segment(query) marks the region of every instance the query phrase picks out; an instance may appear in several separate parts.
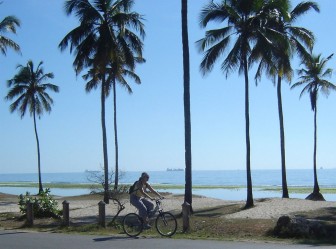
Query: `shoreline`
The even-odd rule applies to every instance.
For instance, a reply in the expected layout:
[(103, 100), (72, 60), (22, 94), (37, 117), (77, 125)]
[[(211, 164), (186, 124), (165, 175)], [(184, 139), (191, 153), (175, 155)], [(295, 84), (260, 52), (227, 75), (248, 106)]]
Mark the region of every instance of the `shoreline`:
[[(224, 200), (202, 196), (194, 195), (193, 198), (193, 210), (201, 210), (218, 207), (228, 207), (233, 205), (237, 205), (241, 207), (238, 212), (223, 215), (223, 218), (232, 219), (270, 219), (275, 220), (284, 215), (296, 215), (303, 212), (308, 212), (326, 208), (334, 208), (336, 205), (336, 201), (315, 201), (292, 198), (287, 199), (279, 198), (262, 198), (254, 199), (254, 207), (249, 209), (243, 209), (246, 201), (238, 201)], [(101, 200), (102, 196), (96, 195), (85, 195), (81, 196), (73, 196), (69, 197), (59, 196), (55, 196), (55, 199), (58, 203), (58, 207), (62, 209), (62, 202), (66, 200), (70, 203), (70, 214), (72, 219), (80, 220), (90, 218), (96, 219), (98, 216), (98, 205)], [(0, 193), (0, 213), (19, 213), (19, 208), (17, 200), (17, 196)], [(181, 195), (177, 195), (166, 193), (163, 202), (164, 210), (176, 213), (181, 212), (181, 206), (184, 201), (184, 197)], [(135, 211), (135, 209), (129, 202), (128, 195), (123, 195), (120, 199), (125, 206), (125, 210), (121, 211), (124, 214)], [(106, 209), (106, 216), (113, 216), (117, 211), (117, 206), (111, 200)]]
[[(50, 183), (46, 182), (48, 183), (43, 183), (44, 187), (52, 189), (54, 188), (61, 189), (89, 189), (93, 186), (96, 187), (100, 187), (100, 184), (84, 183)], [(0, 190), (2, 187), (23, 188), (25, 187), (30, 188), (38, 188), (38, 182), (0, 182)], [(193, 185), (193, 189), (246, 189), (246, 186), (240, 185)], [(313, 186), (288, 186), (288, 190), (293, 193), (309, 193), (313, 188)], [(282, 190), (281, 186), (275, 185), (256, 185), (252, 188), (261, 191), (280, 191)], [(156, 189), (184, 189), (184, 185), (178, 184), (150, 184)], [(320, 186), (321, 192), (327, 193), (336, 194), (336, 186)], [(126, 188), (130, 186), (130, 184), (120, 184), (120, 188), (121, 187), (125, 186)]]
[[(218, 186), (218, 188), (214, 186), (194, 186), (192, 191), (194, 195), (203, 196), (209, 198), (213, 198), (228, 201), (245, 201), (247, 193), (245, 186)], [(51, 185), (50, 194), (54, 196), (64, 196), (62, 197), (86, 195), (91, 193), (91, 189), (86, 185), (70, 184), (52, 184), (54, 185), (44, 184), (44, 188), (49, 188)], [(5, 186), (0, 183), (0, 192), (17, 196), (21, 194), (25, 195), (27, 191), (31, 194), (36, 194), (38, 189), (38, 184), (27, 183), (16, 185), (17, 184), (12, 185), (10, 184)], [(268, 198), (282, 198), (282, 191), (280, 187), (266, 186), (261, 187), (253, 187), (253, 199)], [(157, 185), (153, 184), (152, 186), (158, 191), (164, 193), (169, 193), (177, 195), (184, 195), (184, 186), (176, 185)], [(304, 199), (312, 192), (312, 188), (304, 187), (289, 187), (289, 198)], [(321, 191), (326, 201), (336, 201), (336, 188), (321, 188)], [(128, 185), (125, 185), (126, 192), (128, 189)]]

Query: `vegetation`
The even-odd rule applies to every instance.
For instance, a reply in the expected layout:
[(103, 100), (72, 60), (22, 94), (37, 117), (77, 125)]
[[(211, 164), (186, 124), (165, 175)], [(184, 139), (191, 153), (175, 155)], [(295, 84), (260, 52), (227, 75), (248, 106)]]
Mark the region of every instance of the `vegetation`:
[[(305, 93), (309, 94), (314, 117), (314, 189), (307, 199), (324, 199), (318, 184), (316, 169), (317, 139), (317, 102), (320, 91), (327, 96), (331, 90), (336, 90), (336, 86), (324, 78), (331, 75), (332, 68), (324, 68), (333, 55), (326, 58), (310, 54), (315, 41), (313, 33), (306, 28), (294, 26), (296, 20), (311, 10), (320, 11), (316, 2), (301, 2), (291, 10), (291, 0), (226, 0), (217, 2), (211, 1), (201, 10), (200, 21), (202, 28), (207, 28), (214, 23), (219, 21), (221, 26), (206, 31), (204, 37), (196, 42), (204, 56), (200, 64), (200, 70), (204, 75), (210, 73), (215, 65), (222, 57), (221, 68), (227, 77), (234, 71), (244, 75), (244, 87), (246, 158), (247, 198), (245, 208), (254, 206), (251, 169), (250, 121), (249, 104), (250, 70), (253, 65), (257, 65), (256, 80), (260, 80), (263, 73), (269, 76), (277, 86), (277, 91), (280, 132), (282, 183), (282, 197), (289, 198), (289, 192), (305, 192), (306, 188), (287, 188), (286, 173), (285, 138), (281, 89), (283, 80), (291, 81), (293, 77), (292, 58), (298, 55), (306, 68), (298, 70), (299, 80), (292, 88), (304, 86), (300, 97)], [(114, 189), (119, 190), (124, 188), (119, 182), (117, 115), (117, 101), (116, 85), (119, 84), (132, 94), (128, 79), (133, 80), (137, 85), (141, 83), (140, 77), (135, 73), (136, 65), (145, 62), (142, 53), (145, 34), (142, 16), (132, 10), (134, 0), (66, 0), (64, 6), (67, 14), (75, 16), (79, 21), (79, 25), (69, 32), (60, 43), (59, 47), (62, 51), (68, 48), (75, 57), (73, 64), (76, 74), (84, 73), (83, 78), (87, 81), (85, 86), (87, 93), (100, 87), (101, 100), (101, 120), (103, 140), (104, 174), (95, 179), (93, 186), (104, 189), (104, 202), (109, 203), (109, 190), (113, 181), (109, 174), (105, 114), (105, 102), (112, 90), (114, 113), (115, 162)], [(40, 117), (44, 111), (50, 112), (53, 101), (46, 90), (59, 91), (57, 86), (43, 81), (54, 78), (52, 73), (44, 74), (41, 61), (35, 71), (33, 62), (29, 60), (26, 66), (18, 66), (19, 71), (8, 83), (8, 87), (12, 87), (6, 97), (7, 100), (17, 99), (10, 105), (11, 112), (18, 111), (22, 119), (28, 109), (33, 118), (38, 157), (39, 193), (47, 200), (50, 195), (43, 190), (41, 175), (40, 147), (36, 121), (36, 116)], [(159, 185), (155, 188), (184, 188), (185, 201), (192, 204), (192, 188), (246, 188), (241, 186), (192, 186), (190, 95), (190, 77), (188, 29), (188, 0), (181, 0), (184, 103), (185, 153), (185, 186)], [(16, 28), (21, 26), (19, 20), (12, 16), (8, 16), (0, 24), (0, 51), (6, 56), (7, 47), (20, 52), (19, 45), (1, 34), (7, 32), (16, 33)], [(62, 187), (87, 188), (88, 184), (72, 185), (63, 184)], [(324, 189), (331, 193), (335, 193), (335, 189)], [(22, 206), (27, 198), (31, 198), (26, 195), (22, 200)], [(279, 187), (266, 190), (280, 191)], [(200, 225), (195, 223), (194, 225), (201, 230)], [(49, 183), (45, 186), (57, 186)]]
[(34, 128), (37, 146), (38, 164), (39, 192), (42, 193), (43, 189), (41, 176), (40, 147), (38, 133), (37, 134), (36, 116), (41, 117), (45, 111), (49, 113), (51, 112), (51, 105), (53, 104), (53, 100), (47, 92), (47, 90), (55, 92), (59, 92), (59, 87), (51, 83), (44, 83), (47, 81), (54, 78), (53, 73), (44, 73), (44, 70), (42, 66), (43, 62), (39, 63), (35, 70), (33, 62), (29, 60), (26, 66), (20, 65), (18, 66), (19, 72), (10, 80), (8, 80), (8, 87), (11, 87), (5, 99), (8, 100), (16, 99), (10, 106), (10, 111), (13, 112), (17, 110), (23, 119), (27, 109), (33, 118), (34, 124)]
[[(290, 82), (293, 75), (293, 70), (291, 64), (291, 60), (295, 53), (302, 59), (307, 58), (308, 53), (307, 49), (311, 50), (315, 41), (313, 34), (308, 30), (306, 28), (294, 26), (294, 24), (300, 16), (307, 13), (311, 9), (319, 11), (317, 4), (313, 2), (303, 2), (298, 4), (294, 9), (290, 11), (290, 1), (286, 0), (283, 0), (281, 8), (278, 12), (272, 9), (265, 11), (265, 22), (268, 22), (270, 27), (268, 30), (273, 38), (277, 38), (271, 42), (273, 43), (262, 42), (258, 45), (261, 49), (256, 49), (257, 53), (251, 56), (253, 60), (258, 59), (260, 60), (259, 66), (256, 75), (256, 80), (260, 79), (262, 71), (265, 70), (267, 75), (271, 78), (277, 87), (278, 109), (280, 133), (280, 137), (282, 181), (282, 198), (289, 198), (287, 183), (286, 170), (285, 139), (284, 123), (282, 103), (282, 90), (281, 92), (282, 79), (286, 79)], [(263, 48), (267, 46), (267, 50)]]
[(188, 27), (188, 0), (181, 0), (181, 9), (182, 31), (182, 37), (183, 59), (183, 79), (184, 93), (183, 97), (184, 103), (184, 109), (185, 149), (185, 197), (184, 201), (190, 204), (192, 209), (192, 165), (191, 142), (191, 125), (190, 102), (190, 65), (189, 50)]
[[(86, 184), (84, 184), (86, 187), (91, 189), (91, 193), (104, 193), (105, 181), (105, 177), (103, 172), (101, 171), (94, 171), (88, 173), (87, 180), (91, 183), (90, 185)], [(127, 192), (128, 186), (126, 185), (118, 185), (118, 189), (113, 189), (113, 192), (119, 193), (123, 193)], [(111, 171), (108, 180), (109, 186), (112, 186), (115, 178), (115, 174), (114, 171)], [(118, 177), (118, 181), (123, 175), (123, 173), (121, 172)], [(84, 186), (80, 187), (78, 188), (84, 188), (82, 187)]]
[[(66, 35), (60, 43), (59, 48), (63, 50), (70, 46), (70, 53), (75, 53), (74, 68), (77, 75), (87, 67), (89, 70), (87, 76), (84, 76), (85, 79), (91, 78), (86, 87), (87, 92), (96, 87), (100, 82), (101, 90), (101, 117), (103, 140), (104, 170), (105, 180), (105, 194), (104, 199), (105, 203), (109, 203), (108, 192), (109, 194), (108, 173), (108, 168), (107, 141), (105, 115), (105, 100), (109, 93), (109, 90), (112, 84), (115, 98), (115, 86), (116, 80), (120, 80), (121, 83), (125, 83), (124, 78), (120, 77), (127, 72), (123, 69), (128, 68), (133, 72), (136, 62), (142, 62), (142, 42), (133, 30), (138, 31), (143, 38), (145, 34), (140, 15), (130, 11), (135, 1), (129, 0), (121, 0), (111, 1), (99, 0), (95, 1), (83, 0), (67, 0), (64, 5), (67, 15), (73, 14), (79, 19), (80, 24)], [(114, 105), (115, 121), (116, 168), (115, 190), (118, 184), (118, 161), (116, 123), (116, 104)]]
[[(281, 79), (286, 78), (289, 82), (292, 77), (292, 69), (290, 61), (295, 52), (305, 62), (310, 59), (308, 50), (312, 49), (314, 42), (314, 37), (311, 31), (305, 28), (292, 26), (293, 22), (299, 17), (311, 9), (319, 11), (318, 5), (313, 2), (304, 2), (300, 3), (290, 12), (290, 1), (286, 0), (277, 1), (263, 0), (244, 1), (232, 0), (227, 0), (218, 4), (213, 1), (204, 7), (201, 13), (200, 22), (203, 28), (207, 27), (211, 22), (215, 22), (226, 23), (222, 28), (207, 30), (204, 38), (197, 42), (201, 52), (204, 52), (204, 56), (199, 67), (204, 75), (213, 69), (215, 63), (224, 55), (225, 57), (221, 65), (221, 69), (227, 76), (233, 71), (238, 69), (239, 74), (244, 74), (245, 82), (245, 118), (246, 140), (246, 162), (247, 184), (247, 195), (246, 208), (253, 206), (252, 182), (250, 160), (249, 103), (249, 77), (248, 72), (254, 62), (259, 63), (255, 79), (259, 80), (264, 70), (268, 76), (272, 77), (275, 83), (277, 79), (278, 114), (279, 112), (282, 176), (283, 198), (289, 198), (286, 176), (285, 151), (285, 142), (282, 103), (281, 88)], [(231, 40), (235, 40), (231, 47)]]
[[(248, 71), (253, 61), (249, 60), (252, 55), (261, 53), (262, 47), (258, 46), (260, 44), (268, 44), (270, 48), (273, 38), (268, 30), (272, 28), (265, 19), (265, 14), (272, 10), (277, 11), (281, 9), (283, 4), (281, 1), (267, 1), (259, 0), (247, 1), (230, 0), (223, 1), (219, 4), (212, 2), (205, 6), (201, 12), (200, 22), (202, 27), (205, 28), (212, 22), (227, 22), (223, 27), (206, 31), (205, 37), (197, 42), (201, 52), (205, 53), (200, 65), (200, 70), (204, 75), (213, 69), (215, 63), (220, 59), (223, 54), (226, 56), (221, 65), (221, 69), (227, 76), (233, 71), (238, 70), (238, 74), (244, 74), (245, 84), (245, 119), (246, 141), (246, 162), (247, 184), (247, 195), (246, 208), (253, 207), (252, 179), (251, 175), (250, 148), (250, 128), (249, 105), (249, 78)], [(230, 41), (234, 40), (232, 47)]]
[[(204, 239), (256, 241), (269, 241), (285, 243), (301, 243), (320, 244), (322, 243), (334, 245), (336, 242), (334, 237), (336, 224), (335, 215), (335, 209), (331, 208), (323, 208), (308, 212), (296, 213), (297, 216), (318, 220), (324, 223), (332, 236), (318, 238), (314, 237), (310, 238), (304, 238), (300, 237), (292, 238), (282, 238), (274, 236), (273, 230), (276, 224), (276, 219), (248, 219), (244, 218), (240, 219), (231, 219), (225, 215), (233, 214), (242, 211), (244, 204), (230, 204), (226, 205), (196, 210), (190, 220), (191, 226), (191, 230), (186, 233), (182, 231), (182, 216), (180, 212), (174, 212), (178, 222), (178, 230), (173, 238), (196, 239)], [(103, 228), (96, 223), (92, 223), (92, 219), (83, 217), (80, 221), (71, 223), (71, 227), (64, 227), (60, 219), (40, 218), (34, 220), (34, 226), (28, 229), (41, 231), (71, 233), (78, 233), (85, 234), (125, 236), (122, 231), (120, 223), (124, 213), (113, 222), (110, 222), (113, 217), (108, 217), (107, 222), (107, 227)], [(17, 229), (25, 227), (24, 221), (12, 213), (0, 214), (1, 227), (8, 229)], [(85, 200), (89, 199), (98, 201), (97, 197), (91, 196), (78, 196), (70, 199), (70, 203), (74, 200)], [(142, 236), (151, 237), (157, 237), (158, 235), (155, 229), (145, 230)], [(2, 196), (6, 201), (10, 201), (9, 196)]]
[(8, 32), (16, 34), (16, 28), (19, 27), (20, 27), (20, 20), (14, 16), (6, 16), (0, 23), (0, 49), (2, 54), (5, 55), (6, 55), (7, 51), (7, 48), (10, 48), (17, 52), (20, 52), (20, 46), (15, 42), (9, 38), (3, 35), (4, 34)]
[(314, 173), (314, 187), (313, 192), (306, 198), (312, 200), (324, 200), (323, 196), (320, 192), (317, 176), (317, 163), (316, 159), (317, 155), (317, 102), (320, 90), (325, 96), (328, 96), (331, 90), (336, 90), (336, 86), (325, 78), (330, 77), (332, 73), (332, 68), (326, 68), (328, 61), (332, 58), (333, 54), (326, 58), (322, 58), (320, 54), (316, 56), (312, 55), (303, 61), (305, 68), (298, 70), (299, 77), (300, 75), (299, 81), (292, 85), (292, 89), (303, 85), (303, 90), (301, 91), (300, 98), (304, 93), (308, 93), (310, 97), (311, 107), (314, 114), (314, 153), (313, 157)]
[(50, 189), (46, 187), (45, 191), (40, 192), (37, 197), (32, 197), (28, 191), (25, 195), (20, 194), (19, 198), (19, 202), (18, 204), (20, 208), (20, 212), (25, 216), (26, 216), (27, 207), (27, 203), (29, 202), (33, 204), (33, 213), (34, 217), (39, 218), (51, 217), (52, 218), (60, 218), (61, 211), (59, 210), (58, 209), (58, 204), (56, 200), (50, 195)]

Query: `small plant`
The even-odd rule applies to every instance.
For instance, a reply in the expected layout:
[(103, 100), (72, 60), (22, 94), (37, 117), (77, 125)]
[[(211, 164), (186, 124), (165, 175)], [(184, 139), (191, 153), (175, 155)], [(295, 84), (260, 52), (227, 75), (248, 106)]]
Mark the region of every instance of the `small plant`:
[[(97, 193), (102, 193), (104, 192), (105, 182), (105, 177), (103, 169), (99, 170), (101, 171), (88, 171), (87, 180), (92, 183), (93, 183), (90, 188), (92, 194)], [(109, 189), (111, 189), (114, 184), (114, 178), (115, 172), (112, 170), (109, 171), (108, 181)], [(113, 193), (126, 193), (128, 190), (127, 186), (118, 184), (118, 190), (112, 190)], [(125, 172), (120, 172), (118, 177), (119, 181), (123, 176)]]
[(20, 211), (25, 217), (27, 209), (27, 204), (28, 202), (33, 203), (33, 211), (34, 217), (41, 218), (50, 217), (55, 218), (59, 218), (61, 213), (61, 211), (57, 209), (58, 205), (58, 204), (56, 200), (50, 195), (50, 189), (46, 187), (45, 191), (40, 192), (36, 197), (31, 196), (29, 192), (26, 192), (26, 195), (21, 194), (19, 197), (19, 202), (18, 204), (20, 208)]

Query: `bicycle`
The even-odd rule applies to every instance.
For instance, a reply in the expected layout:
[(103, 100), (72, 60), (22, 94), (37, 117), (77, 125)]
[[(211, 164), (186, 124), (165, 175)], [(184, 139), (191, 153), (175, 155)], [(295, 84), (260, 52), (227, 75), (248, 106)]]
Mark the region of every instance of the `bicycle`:
[[(159, 199), (155, 200), (156, 206), (151, 215), (150, 220), (158, 212), (155, 221), (155, 227), (158, 233), (163, 236), (167, 237), (171, 237), (176, 233), (177, 227), (177, 221), (174, 215), (169, 212), (164, 212)], [(142, 218), (136, 213), (128, 213), (124, 218), (122, 224), (123, 231), (130, 237), (135, 237), (139, 235), (144, 229), (144, 222)]]

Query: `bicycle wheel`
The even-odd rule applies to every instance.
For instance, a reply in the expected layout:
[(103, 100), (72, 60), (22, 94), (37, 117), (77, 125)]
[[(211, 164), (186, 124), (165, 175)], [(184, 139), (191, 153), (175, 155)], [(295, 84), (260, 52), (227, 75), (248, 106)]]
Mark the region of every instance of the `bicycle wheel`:
[(171, 237), (170, 236), (174, 235), (177, 229), (177, 223), (176, 219), (173, 214), (172, 214), (168, 212), (161, 212), (157, 217), (155, 223), (156, 230), (159, 231), (157, 232), (163, 236)]
[(131, 237), (135, 237), (139, 235), (142, 232), (143, 228), (143, 224), (142, 220), (139, 215), (138, 215), (135, 213), (129, 213), (124, 217), (122, 225), (123, 229), (123, 230), (127, 235)]

